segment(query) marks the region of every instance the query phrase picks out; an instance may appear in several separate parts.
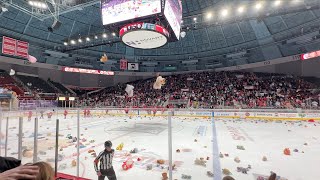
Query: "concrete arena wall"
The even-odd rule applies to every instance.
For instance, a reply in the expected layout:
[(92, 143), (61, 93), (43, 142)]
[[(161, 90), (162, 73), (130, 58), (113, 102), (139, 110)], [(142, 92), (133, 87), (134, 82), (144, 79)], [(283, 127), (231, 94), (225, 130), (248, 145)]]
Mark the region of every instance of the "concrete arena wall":
[[(250, 119), (277, 120), (320, 120), (320, 111), (314, 111), (297, 113), (291, 112), (283, 112), (274, 110), (273, 112), (259, 112), (259, 110), (251, 110), (239, 112), (235, 111), (228, 111), (228, 112), (221, 110), (215, 110), (214, 113), (214, 118), (225, 119), (243, 119), (241, 120)], [(111, 109), (113, 110), (108, 110), (108, 115), (115, 116), (140, 116), (145, 117), (143, 116), (150, 117), (154, 116), (161, 117), (166, 117), (169, 115), (169, 111), (157, 111), (155, 115), (154, 115), (152, 110), (129, 110), (128, 114), (125, 113), (125, 110), (116, 109)], [(194, 111), (188, 111), (185, 110), (181, 111), (173, 111), (174, 117), (197, 118), (212, 118), (212, 111), (210, 110), (198, 111), (200, 110)], [(10, 118), (19, 117), (28, 117), (28, 111), (23, 112), (21, 111), (18, 113), (14, 111), (9, 112), (4, 112), (2, 117), (12, 117)], [(91, 110), (91, 115), (96, 116), (100, 116), (107, 115), (106, 110)], [(68, 116), (73, 116), (77, 114), (77, 110), (69, 109), (68, 112)], [(53, 114), (53, 120), (56, 115), (63, 116), (64, 110), (60, 110)], [(38, 112), (34, 111), (33, 116), (34, 118), (36, 113), (40, 117), (39, 109)], [(83, 110), (80, 110), (81, 117), (83, 117)], [(46, 117), (46, 113), (44, 116)]]

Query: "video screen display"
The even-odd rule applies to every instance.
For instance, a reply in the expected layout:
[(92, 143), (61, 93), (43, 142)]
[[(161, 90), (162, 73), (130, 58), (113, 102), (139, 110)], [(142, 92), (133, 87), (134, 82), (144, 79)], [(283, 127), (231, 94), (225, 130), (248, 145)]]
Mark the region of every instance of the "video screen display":
[(161, 12), (161, 0), (101, 0), (101, 5), (102, 17), (103, 25), (108, 25), (114, 23), (120, 22), (137, 18), (151, 15), (156, 14)]
[(180, 32), (182, 17), (182, 7), (181, 0), (166, 0), (164, 12), (164, 14), (172, 29), (174, 33), (177, 38), (178, 40), (180, 36)]

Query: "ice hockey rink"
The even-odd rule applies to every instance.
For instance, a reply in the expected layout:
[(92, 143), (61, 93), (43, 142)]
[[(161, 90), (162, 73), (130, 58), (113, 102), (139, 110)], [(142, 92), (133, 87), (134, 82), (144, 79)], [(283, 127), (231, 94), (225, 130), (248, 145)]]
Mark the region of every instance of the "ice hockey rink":
[[(288, 119), (255, 118), (246, 113), (246, 117), (241, 116), (227, 119), (227, 112), (224, 116), (210, 117), (210, 112), (205, 114), (186, 112), (174, 112), (174, 116), (170, 116), (172, 125), (172, 161), (174, 165), (173, 179), (183, 179), (182, 175), (191, 176), (191, 179), (199, 180), (214, 179), (206, 174), (209, 170), (216, 176), (224, 176), (228, 169), (236, 180), (255, 180), (259, 177), (268, 177), (271, 171), (276, 172), (280, 179), (297, 180), (313, 180), (320, 179), (318, 168), (320, 160), (319, 152), (320, 146), (320, 124), (316, 118), (296, 118)], [(93, 149), (97, 154), (104, 149), (103, 144), (106, 140), (112, 140), (114, 150), (119, 144), (123, 143), (123, 149), (115, 151), (114, 168), (119, 180), (137, 179), (142, 180), (151, 180), (162, 179), (162, 172), (168, 172), (169, 149), (168, 112), (159, 112), (155, 115), (141, 112), (130, 112), (126, 115), (124, 111), (91, 110), (91, 117), (84, 117), (81, 109), (79, 113), (80, 135), (79, 142), (80, 162), (77, 162), (77, 139), (73, 142), (72, 138), (77, 136), (78, 110), (69, 110), (65, 120), (63, 114), (64, 110), (44, 110), (44, 116), (42, 120), (39, 111), (34, 112), (30, 122), (27, 117), (28, 112), (10, 112), (2, 113), (1, 124), (1, 155), (5, 154), (6, 127), (8, 127), (7, 146), (7, 156), (18, 157), (19, 138), (19, 117), (22, 117), (22, 154), (23, 163), (33, 162), (35, 121), (34, 117), (38, 117), (37, 156), (38, 160), (50, 162), (54, 168), (55, 155), (56, 119), (59, 119), (58, 171), (69, 174), (77, 175), (77, 165), (79, 165), (79, 176), (91, 179), (97, 179), (93, 164), (94, 158)], [(124, 171), (121, 164), (130, 159), (134, 161), (133, 168)], [(50, 121), (45, 113), (50, 111), (54, 112)], [(289, 148), (291, 155), (284, 155), (284, 148)], [(237, 171), (237, 167), (246, 169), (247, 173)], [(200, 164), (194, 164), (197, 158), (203, 158)], [(273, 113), (260, 113), (260, 116), (269, 116)], [(164, 164), (158, 165), (157, 160), (164, 160)], [(130, 153), (135, 147), (139, 151), (135, 153)], [(147, 170), (147, 166), (152, 166), (152, 170)]]

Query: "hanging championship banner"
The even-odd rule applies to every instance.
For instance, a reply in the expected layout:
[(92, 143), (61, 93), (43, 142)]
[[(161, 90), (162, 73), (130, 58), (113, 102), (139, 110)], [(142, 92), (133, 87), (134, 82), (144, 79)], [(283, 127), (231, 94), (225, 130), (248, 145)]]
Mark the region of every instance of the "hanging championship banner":
[(24, 58), (28, 58), (29, 54), (28, 53), (29, 43), (27, 42), (17, 40), (16, 49), (16, 56), (22, 57)]
[(2, 51), (3, 54), (14, 56), (17, 56), (28, 59), (27, 58), (29, 57), (28, 51), (29, 49), (29, 43), (27, 42), (22, 41), (18, 40), (8, 37), (3, 36)]
[(2, 47), (2, 53), (8, 55), (12, 55), (14, 56), (16, 52), (16, 41), (15, 39), (3, 36)]

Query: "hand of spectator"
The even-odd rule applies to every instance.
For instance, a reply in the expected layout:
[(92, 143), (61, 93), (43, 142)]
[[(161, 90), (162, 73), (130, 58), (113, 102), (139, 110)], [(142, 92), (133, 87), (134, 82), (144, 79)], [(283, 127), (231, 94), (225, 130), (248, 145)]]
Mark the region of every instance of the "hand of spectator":
[(23, 179), (27, 180), (36, 179), (37, 176), (39, 172), (39, 168), (36, 166), (30, 166), (24, 165), (26, 166), (20, 166), (13, 169), (8, 170), (2, 173), (0, 173), (0, 179), (3, 180), (16, 180)]

